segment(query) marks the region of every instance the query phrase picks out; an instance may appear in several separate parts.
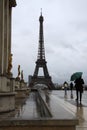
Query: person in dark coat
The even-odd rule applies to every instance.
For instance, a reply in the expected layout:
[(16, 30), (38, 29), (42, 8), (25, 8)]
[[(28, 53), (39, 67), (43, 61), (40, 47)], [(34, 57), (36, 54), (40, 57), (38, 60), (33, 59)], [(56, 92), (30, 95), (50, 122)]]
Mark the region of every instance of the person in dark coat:
[(73, 87), (73, 83), (71, 81), (70, 86), (71, 94), (71, 98), (73, 98), (73, 91), (72, 93)]
[(75, 80), (76, 95), (78, 97), (76, 99), (78, 103), (79, 97), (80, 97), (80, 105), (82, 100), (83, 87), (84, 81), (81, 77)]

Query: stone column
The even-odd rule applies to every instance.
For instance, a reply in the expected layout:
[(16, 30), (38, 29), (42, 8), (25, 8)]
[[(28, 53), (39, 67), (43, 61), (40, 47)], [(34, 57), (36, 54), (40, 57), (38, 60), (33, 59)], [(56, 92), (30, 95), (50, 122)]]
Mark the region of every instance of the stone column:
[(10, 2), (11, 1), (7, 0), (5, 2), (5, 16), (4, 14), (5, 18), (4, 17), (5, 21), (5, 36), (4, 49), (4, 53), (5, 51), (4, 56), (5, 54), (4, 59), (4, 74), (6, 74), (8, 66), (8, 60), (11, 53), (11, 13), (12, 7), (10, 6)]
[(12, 15), (11, 16), (12, 12), (12, 8), (10, 6), (9, 13), (9, 36), (8, 49), (8, 57), (11, 53), (11, 27), (12, 17), (11, 19)]
[(11, 13), (12, 7), (15, 7), (16, 5), (16, 0), (0, 0), (0, 74), (6, 75), (8, 66), (8, 59), (11, 53)]
[(3, 73), (5, 75), (7, 70), (7, 66), (8, 60), (7, 62), (8, 58), (7, 52), (8, 50), (8, 28), (9, 30), (8, 25), (8, 20), (9, 18), (7, 14), (8, 12), (8, 3), (9, 5), (8, 0), (5, 0), (4, 3), (4, 60)]
[(0, 0), (0, 74), (3, 74), (3, 65), (4, 51), (4, 0)]

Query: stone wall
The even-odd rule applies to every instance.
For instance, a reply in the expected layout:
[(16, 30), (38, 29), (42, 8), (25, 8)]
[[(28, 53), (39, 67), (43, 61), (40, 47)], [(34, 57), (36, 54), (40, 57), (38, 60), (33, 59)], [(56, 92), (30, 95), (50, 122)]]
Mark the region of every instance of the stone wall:
[(75, 120), (69, 121), (71, 120), (58, 120), (54, 119), (56, 120), (44, 119), (41, 119), (37, 120), (17, 120), (11, 121), (13, 120), (5, 121), (0, 122), (0, 130), (3, 130), (1, 129), (6, 130), (42, 130), (40, 129), (45, 130), (75, 130), (75, 126), (77, 123), (77, 121)]
[(0, 93), (0, 112), (7, 112), (11, 111), (15, 109), (15, 93)]

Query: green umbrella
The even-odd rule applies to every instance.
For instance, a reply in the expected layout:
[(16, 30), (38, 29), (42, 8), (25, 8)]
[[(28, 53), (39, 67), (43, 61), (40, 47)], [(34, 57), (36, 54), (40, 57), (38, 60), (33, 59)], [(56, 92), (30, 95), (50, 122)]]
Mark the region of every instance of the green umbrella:
[(76, 72), (71, 75), (71, 79), (69, 80), (73, 81), (81, 77), (83, 73), (81, 72)]

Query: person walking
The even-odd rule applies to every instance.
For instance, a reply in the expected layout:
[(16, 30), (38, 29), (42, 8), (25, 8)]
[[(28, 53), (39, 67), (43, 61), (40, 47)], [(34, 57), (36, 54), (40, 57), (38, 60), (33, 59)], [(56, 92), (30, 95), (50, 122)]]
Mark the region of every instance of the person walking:
[(76, 79), (74, 83), (75, 83), (76, 93), (77, 99), (76, 97), (77, 104), (80, 97), (80, 105), (82, 100), (83, 87), (84, 81), (81, 77), (80, 75), (80, 77)]
[(71, 98), (73, 98), (73, 91), (72, 93), (73, 87), (73, 83), (71, 81), (70, 86), (71, 94)]
[(63, 85), (64, 85), (65, 95), (66, 97), (67, 95), (67, 93), (68, 83), (65, 81)]

